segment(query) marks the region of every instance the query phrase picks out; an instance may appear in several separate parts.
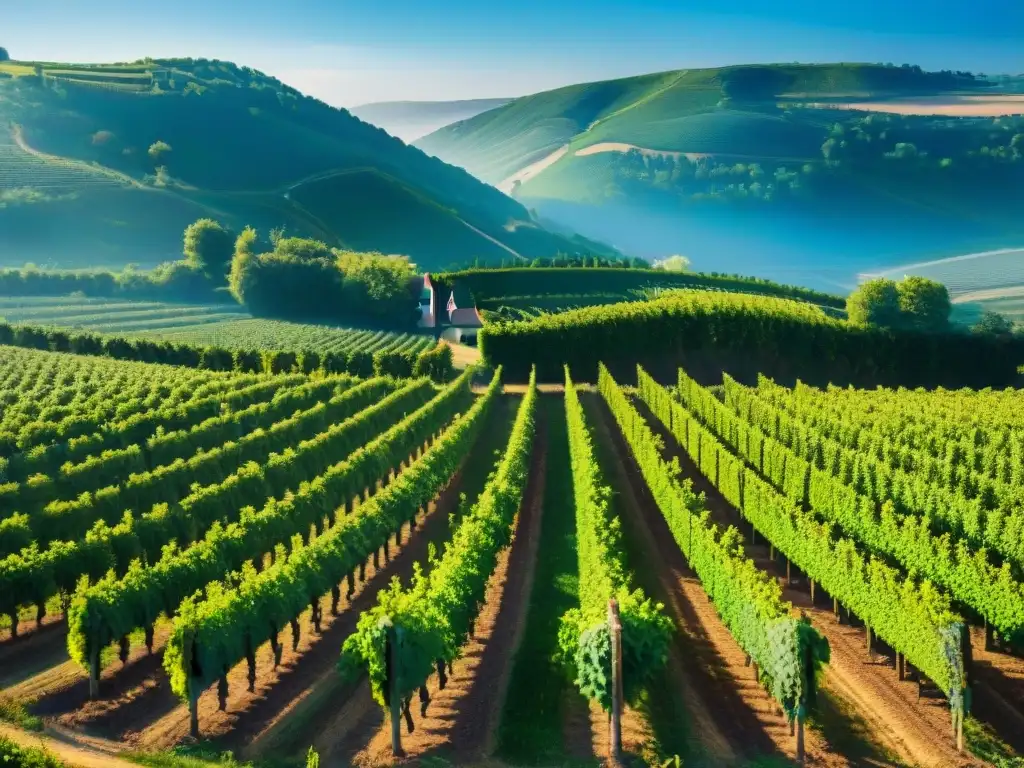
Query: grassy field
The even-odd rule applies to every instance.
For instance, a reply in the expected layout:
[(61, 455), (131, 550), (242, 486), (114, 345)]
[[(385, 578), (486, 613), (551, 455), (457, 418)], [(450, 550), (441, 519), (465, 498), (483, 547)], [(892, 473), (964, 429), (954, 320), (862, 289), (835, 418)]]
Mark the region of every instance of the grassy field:
[[(527, 209), (463, 173), (408, 147), (382, 131), (249, 68), (201, 59), (168, 59), (116, 66), (20, 62), (0, 63), (0, 264), (30, 261), (64, 267), (134, 263), (149, 265), (179, 257), (181, 231), (199, 217), (217, 218), (237, 231), (250, 224), (262, 231), (282, 227), (291, 234), (314, 236), (334, 246), (406, 254), (425, 269), (437, 269), (479, 258), (498, 262), (524, 249), (531, 258), (577, 249), (561, 236), (535, 226), (515, 231), (509, 223), (531, 221)], [(171, 147), (161, 157), (151, 157), (147, 151), (157, 139)], [(346, 185), (358, 179), (358, 193)], [(396, 230), (395, 219), (408, 223)]]
[(37, 297), (0, 297), (0, 317), (10, 323), (73, 328), (111, 335), (159, 339), (199, 345), (214, 345), (229, 348), (293, 349), (313, 349), (321, 352), (358, 349), (373, 352), (383, 349), (416, 352), (424, 350), (433, 344), (432, 337), (416, 334), (354, 329), (253, 318), (233, 304), (213, 305), (185, 305), (154, 302), (134, 302), (103, 299)]

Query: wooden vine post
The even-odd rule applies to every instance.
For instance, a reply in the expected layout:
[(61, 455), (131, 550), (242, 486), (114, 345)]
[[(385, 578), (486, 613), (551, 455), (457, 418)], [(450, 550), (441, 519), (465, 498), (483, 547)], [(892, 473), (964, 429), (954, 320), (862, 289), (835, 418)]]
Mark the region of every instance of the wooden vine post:
[(100, 650), (97, 643), (93, 642), (94, 647), (90, 649), (89, 660), (90, 664), (89, 675), (89, 695), (90, 699), (94, 700), (98, 697), (99, 693), (100, 663)]
[(799, 764), (803, 765), (805, 761), (804, 720), (803, 714), (798, 714), (796, 718), (795, 739), (796, 760)]
[(608, 606), (608, 620), (611, 643), (611, 671), (612, 675), (611, 684), (612, 704), (610, 716), (610, 725), (609, 758), (614, 761), (618, 761), (621, 751), (621, 721), (623, 706), (622, 649), (622, 627), (618, 604), (615, 599), (610, 599)]
[(193, 738), (198, 740), (200, 737), (198, 714), (198, 702), (200, 691), (195, 689), (197, 688), (195, 679), (190, 675), (188, 683), (188, 699), (190, 723), (190, 734)]
[(396, 757), (404, 756), (404, 752), (401, 742), (401, 726), (402, 708), (401, 693), (399, 685), (399, 676), (397, 672), (399, 665), (399, 649), (401, 637), (401, 629), (391, 625), (387, 630), (386, 650), (387, 668), (388, 701), (390, 710), (391, 740), (392, 753)]

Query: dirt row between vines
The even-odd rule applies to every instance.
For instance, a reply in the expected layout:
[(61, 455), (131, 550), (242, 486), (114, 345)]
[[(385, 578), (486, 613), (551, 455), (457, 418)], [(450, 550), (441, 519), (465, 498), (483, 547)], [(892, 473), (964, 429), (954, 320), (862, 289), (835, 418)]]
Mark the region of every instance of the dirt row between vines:
[[(488, 582), (484, 604), (476, 621), (473, 636), (454, 665), (445, 689), (439, 690), (436, 676), (427, 681), (431, 699), (425, 716), (421, 716), (417, 700), (411, 706), (415, 727), (412, 735), (402, 726), (402, 744), (408, 760), (436, 757), (460, 764), (475, 763), (487, 758), (494, 750), (494, 736), (505, 698), (512, 661), (521, 640), (533, 580), (542, 519), (547, 456), (546, 425), (538, 416), (537, 432), (532, 450), (530, 472), (522, 503), (516, 518), (512, 544), (500, 554), (496, 568)], [(389, 722), (382, 722), (373, 739), (351, 759), (355, 765), (374, 766), (392, 764)], [(321, 753), (336, 758), (337, 751)]]
[[(365, 580), (358, 585), (351, 601), (342, 597), (337, 618), (330, 615), (330, 595), (321, 598), (322, 633), (315, 634), (308, 609), (300, 619), (300, 639), (296, 650), (292, 649), (290, 629), (282, 631), (282, 664), (274, 669), (272, 653), (268, 644), (257, 653), (256, 693), (248, 693), (246, 662), (236, 665), (228, 674), (229, 694), (226, 713), (219, 710), (215, 685), (199, 698), (199, 719), (202, 736), (220, 746), (237, 750), (259, 740), (264, 731), (279, 732), (283, 723), (286, 731), (296, 724), (287, 722), (312, 693), (336, 692), (343, 686), (335, 667), (343, 640), (352, 632), (361, 612), (375, 604), (377, 594), (396, 575), (408, 580), (416, 561), (425, 560), (430, 544), (442, 542), (449, 534), (448, 517), (458, 510), (465, 477), (460, 471), (439, 496), (411, 534), (405, 528), (400, 545), (392, 545), (388, 563), (380, 552), (379, 568), (368, 562)], [(169, 625), (157, 630), (154, 654), (147, 654), (145, 648), (134, 648), (125, 666), (114, 662), (101, 675), (101, 699), (88, 701), (88, 681), (83, 671), (67, 657), (66, 648), (58, 648), (49, 668), (23, 680), (11, 690), (12, 694), (38, 699), (32, 710), (44, 715), (47, 720), (81, 733), (115, 739), (135, 749), (163, 749), (182, 741), (188, 734), (188, 710), (172, 692), (162, 666), (162, 647), (168, 635)], [(487, 429), (500, 433), (498, 418), (505, 410), (504, 399), (492, 416), (478, 445), (496, 440), (493, 435), (487, 440)], [(312, 741), (312, 737), (295, 747), (303, 753)], [(306, 731), (300, 726), (294, 727), (300, 737)]]
[(832, 612), (832, 600), (822, 589), (812, 606), (807, 580), (798, 577), (793, 567), (794, 581), (787, 585), (784, 560), (780, 557), (773, 559), (768, 545), (760, 535), (755, 545), (750, 543), (750, 526), (693, 463), (675, 439), (638, 398), (633, 401), (656, 433), (664, 440), (666, 456), (678, 459), (684, 477), (691, 479), (695, 492), (704, 493), (713, 522), (723, 527), (733, 525), (743, 533), (745, 551), (758, 567), (778, 579), (783, 588), (783, 597), (808, 616), (817, 630), (829, 640), (832, 658), (826, 668), (825, 681), (828, 688), (851, 704), (868, 725), (876, 748), (894, 754), (907, 763), (923, 766), (966, 766), (984, 764), (967, 753), (957, 753), (952, 737), (949, 710), (942, 695), (925, 688), (925, 695), (918, 700), (918, 684), (909, 680), (898, 681), (895, 667), (895, 655), (877, 641), (873, 653), (867, 654), (865, 629), (848, 623), (839, 624)]
[[(746, 656), (721, 620), (694, 572), (690, 569), (669, 530), (610, 411), (601, 400), (593, 410), (601, 415), (595, 425), (597, 438), (611, 443), (618, 459), (613, 485), (629, 514), (622, 522), (634, 527), (646, 547), (649, 567), (657, 572), (665, 606), (677, 626), (671, 655), (684, 663), (672, 672), (680, 676), (687, 698), (687, 712), (702, 745), (716, 764), (732, 762), (737, 758), (753, 759), (768, 755), (795, 756), (795, 745), (786, 721), (764, 689), (754, 681), (752, 667), (746, 666)], [(819, 765), (844, 766), (849, 764), (841, 756), (830, 753), (813, 732), (807, 731), (805, 747), (809, 760)], [(597, 400), (598, 395), (586, 395)]]
[(383, 709), (371, 698), (368, 682), (364, 679), (352, 682), (343, 681), (335, 668), (342, 642), (354, 629), (362, 611), (375, 605), (377, 593), (397, 575), (405, 585), (409, 583), (416, 563), (425, 565), (431, 546), (440, 547), (450, 536), (449, 516), (459, 511), (462, 495), (469, 487), (467, 502), (473, 502), (492, 466), (493, 449), (503, 447), (518, 398), (502, 398), (464, 465), (459, 477), (450, 484), (432, 511), (427, 525), (420, 529), (417, 540), (409, 542), (392, 562), (394, 569), (382, 578), (364, 604), (342, 613), (347, 619), (343, 630), (331, 646), (331, 654), (326, 664), (311, 663), (307, 685), (284, 700), (286, 705), (275, 710), (274, 716), (254, 725), (245, 734), (236, 728), (221, 743), (238, 748), (247, 760), (267, 756), (289, 756), (303, 753), (312, 744), (329, 764), (354, 753), (368, 744), (384, 721)]

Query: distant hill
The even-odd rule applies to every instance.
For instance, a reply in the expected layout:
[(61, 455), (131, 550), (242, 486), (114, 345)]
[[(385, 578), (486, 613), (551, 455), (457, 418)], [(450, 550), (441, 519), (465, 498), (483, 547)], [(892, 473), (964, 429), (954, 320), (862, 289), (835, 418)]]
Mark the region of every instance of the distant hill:
[(264, 231), (283, 227), (288, 234), (315, 236), (334, 246), (407, 254), (423, 268), (435, 269), (479, 259), (483, 262), (513, 261), (579, 251), (581, 242), (544, 230), (520, 204), (463, 171), (439, 161), (340, 110), (332, 108), (250, 68), (216, 60), (170, 59), (112, 66), (14, 62), (0, 63), (0, 262), (19, 265), (28, 261), (59, 267), (146, 265), (180, 257), (183, 228), (199, 217), (210, 216), (238, 229), (249, 223)]
[(471, 118), (488, 111), (506, 105), (511, 99), (506, 98), (449, 101), (404, 101), (371, 103), (352, 108), (348, 110), (358, 118), (382, 129), (406, 142), (412, 142), (450, 124)]
[(1015, 78), (998, 83), (957, 72), (924, 72), (919, 67), (863, 64), (786, 64), (673, 71), (567, 87), (517, 99), (509, 104), (443, 128), (415, 142), (418, 147), (504, 190), (549, 220), (647, 258), (682, 252), (692, 258), (696, 269), (753, 274), (832, 290), (852, 287), (858, 273), (895, 264), (995, 248), (1024, 246), (1024, 220), (1018, 214), (1024, 193), (1024, 119), (1008, 115), (1024, 113), (1024, 97), (1014, 93)]

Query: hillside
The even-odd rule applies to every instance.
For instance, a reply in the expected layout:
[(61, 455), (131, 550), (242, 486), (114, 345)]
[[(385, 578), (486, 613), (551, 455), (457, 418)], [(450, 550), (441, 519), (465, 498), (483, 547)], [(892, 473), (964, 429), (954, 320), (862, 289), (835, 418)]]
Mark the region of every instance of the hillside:
[(252, 69), (218, 61), (179, 59), (106, 66), (7, 62), (0, 65), (0, 262), (20, 264), (30, 261), (65, 267), (155, 263), (180, 256), (181, 231), (201, 215), (219, 219), (237, 230), (248, 223), (264, 231), (282, 227), (291, 234), (315, 236), (335, 246), (405, 253), (423, 268), (435, 269), (479, 258), (483, 261), (547, 256), (579, 248), (534, 223), (525, 208), (459, 169), (450, 167), (338, 109), (334, 109)]
[(1016, 214), (1024, 171), (1024, 118), (1024, 100), (1004, 83), (979, 79), (968, 73), (927, 73), (916, 67), (857, 64), (743, 66), (678, 71), (572, 86), (517, 99), (505, 106), (442, 129), (416, 142), (422, 150), (461, 167), (517, 198), (540, 215), (647, 258), (685, 252), (699, 269), (747, 273), (834, 289), (854, 285), (857, 272), (1000, 247), (1019, 247), (1024, 240), (1024, 224)]
[(370, 103), (349, 109), (350, 113), (367, 123), (374, 125), (407, 142), (412, 142), (448, 125), (471, 118), (488, 111), (506, 105), (511, 99), (504, 98), (490, 98), (452, 101), (407, 101)]

